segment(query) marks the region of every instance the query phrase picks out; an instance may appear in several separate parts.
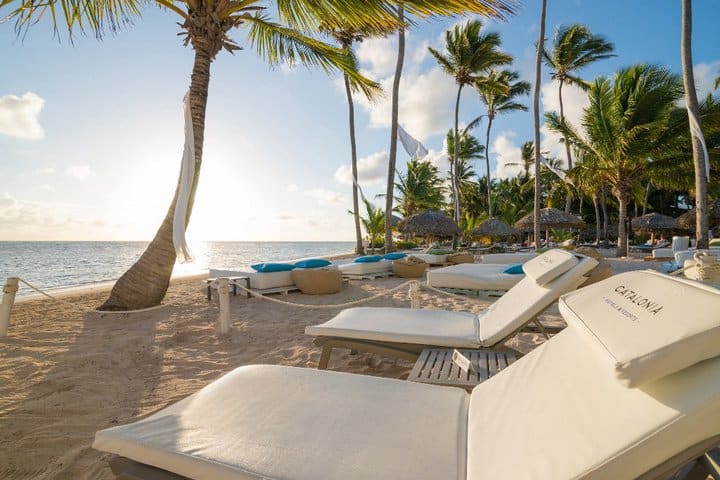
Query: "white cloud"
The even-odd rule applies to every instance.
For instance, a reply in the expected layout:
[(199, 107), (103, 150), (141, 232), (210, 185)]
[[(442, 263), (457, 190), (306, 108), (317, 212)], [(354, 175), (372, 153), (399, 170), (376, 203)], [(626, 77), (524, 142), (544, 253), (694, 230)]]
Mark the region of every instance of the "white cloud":
[(65, 175), (69, 177), (74, 178), (78, 180), (85, 180), (90, 177), (95, 175), (88, 165), (71, 165), (65, 169)]
[(446, 176), (450, 167), (450, 164), (448, 156), (446, 153), (447, 148), (444, 140), (443, 145), (443, 149), (439, 151), (432, 149), (430, 149), (427, 156), (422, 159), (428, 161), (433, 165), (438, 168), (439, 172), (441, 176)]
[(42, 185), (38, 185), (37, 189), (44, 191), (54, 191), (55, 189), (55, 187), (51, 185), (47, 184), (40, 184)]
[(513, 143), (512, 139), (516, 137), (516, 133), (511, 131), (502, 132), (496, 137), (491, 146), (490, 151), (496, 155), (497, 164), (494, 174), (494, 178), (498, 178), (505, 179), (514, 177), (523, 171), (523, 163), (521, 155), (521, 149)]
[[(565, 85), (563, 88), (563, 103), (565, 119), (576, 129), (581, 130), (581, 126), (580, 122), (582, 117), (583, 111), (589, 104), (587, 93), (578, 87), (573, 85)], [(541, 147), (541, 151), (551, 157), (561, 159), (563, 167), (567, 168), (567, 162), (565, 146), (561, 135), (550, 131), (547, 126), (543, 123), (541, 130), (542, 136)], [(558, 88), (559, 84), (555, 81), (541, 84), (541, 96), (542, 110), (547, 113), (553, 111), (559, 113), (559, 101)]]
[[(361, 186), (378, 184), (383, 182), (386, 178), (387, 173), (388, 155), (386, 152), (377, 152), (359, 159), (357, 163), (358, 175), (358, 182)], [(337, 182), (348, 185), (352, 185), (352, 172), (351, 165), (341, 165), (335, 172), (334, 177)]]
[(50, 165), (42, 168), (38, 168), (36, 171), (37, 174), (42, 175), (49, 175), (55, 173), (56, 170), (54, 166)]
[[(694, 74), (697, 93), (700, 101), (703, 101), (707, 94), (713, 91), (714, 82), (717, 77), (720, 76), (720, 60), (708, 63), (701, 63), (694, 66)], [(683, 100), (683, 107), (684, 105), (684, 98)]]
[(300, 189), (299, 188), (296, 184), (289, 184), (287, 187), (287, 191), (290, 192), (296, 192)]
[(324, 205), (329, 204), (340, 204), (345, 203), (345, 197), (338, 192), (322, 188), (316, 188), (302, 192), (305, 196), (316, 199), (319, 203)]
[(397, 59), (397, 38), (394, 34), (387, 37), (369, 38), (359, 43), (356, 49), (356, 56), (361, 64), (369, 64), (370, 74), (373, 78), (380, 78), (394, 73)]
[(19, 97), (15, 95), (7, 95), (0, 97), (0, 133), (18, 138), (35, 140), (44, 138), (44, 131), (39, 122), (38, 116), (44, 105), (44, 99), (31, 91)]

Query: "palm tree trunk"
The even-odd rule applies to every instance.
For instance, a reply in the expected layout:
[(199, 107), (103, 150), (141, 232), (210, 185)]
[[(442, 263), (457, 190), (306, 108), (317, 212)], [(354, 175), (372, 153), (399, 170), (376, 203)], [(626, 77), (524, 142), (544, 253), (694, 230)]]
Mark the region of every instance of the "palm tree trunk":
[[(697, 119), (697, 123), (701, 128), (698, 102), (694, 78), (692, 59), (692, 0), (682, 0), (682, 27), (681, 44), (683, 79), (686, 103), (689, 116)], [(695, 172), (696, 216), (696, 229), (697, 249), (708, 248), (708, 223), (707, 200), (707, 187), (706, 166), (705, 162), (710, 160), (705, 158), (700, 140), (692, 134), (692, 143)]]
[[(345, 73), (344, 81), (348, 105), (349, 131), (350, 135), (351, 155), (351, 164), (353, 183), (352, 187), (353, 199), (353, 214), (355, 226), (356, 242), (355, 252), (358, 254), (363, 254), (362, 236), (360, 224), (358, 189), (357, 155), (355, 129), (354, 106), (350, 84), (348, 77)], [(350, 49), (347, 45), (346, 49)]]
[(460, 216), (460, 209), (458, 171), (458, 156), (460, 139), (459, 138), (459, 109), (461, 93), (463, 86), (461, 83), (458, 88), (455, 105), (454, 128), (453, 156), (451, 168), (452, 184), (454, 205), (453, 212), (454, 219), (456, 223), (459, 222)]
[(603, 218), (603, 245), (606, 249), (609, 243), (608, 234), (609, 221), (607, 209), (607, 203), (605, 189), (604, 184), (601, 188), (601, 206)]
[(647, 211), (647, 207), (648, 205), (651, 186), (651, 182), (648, 182), (645, 193), (643, 207), (642, 212), (642, 216), (646, 215)]
[(489, 145), (491, 128), (493, 120), (492, 116), (488, 115), (488, 125), (486, 131), (485, 157), (486, 161), (487, 174), (488, 198), (488, 217), (492, 219), (492, 207), (491, 184), (490, 168), (489, 153)]
[(627, 211), (629, 195), (624, 187), (620, 187), (616, 193), (616, 197), (618, 201), (619, 208), (618, 217), (618, 235), (616, 257), (626, 257), (628, 254), (627, 229), (626, 221), (627, 223)]
[[(398, 53), (392, 93), (391, 133), (386, 194), (385, 223), (385, 253), (392, 251), (392, 211), (397, 152), (398, 130), (398, 122), (399, 88), (403, 65), (405, 46), (405, 40), (404, 27), (400, 26), (398, 30)], [(404, 10), (402, 4), (398, 5), (398, 18), (401, 24), (404, 20)]]
[(597, 195), (593, 193), (592, 198), (594, 207), (596, 223), (596, 238), (595, 243), (598, 247), (600, 245), (601, 237), (601, 221), (599, 204)]
[[(159, 305), (166, 294), (176, 257), (173, 241), (173, 220), (176, 200), (179, 190), (179, 181), (172, 202), (162, 223), (155, 236), (137, 262), (119, 278), (113, 287), (109, 297), (99, 309), (104, 310), (129, 310), (146, 308)], [(214, 55), (207, 49), (195, 45), (195, 55), (189, 95), (195, 148), (195, 171), (188, 205), (187, 220), (189, 220), (198, 183), (203, 151), (205, 117), (210, 76), (210, 68)]]
[(534, 236), (536, 248), (539, 247), (538, 241), (540, 237), (540, 190), (541, 186), (540, 179), (540, 154), (540, 122), (539, 103), (542, 61), (542, 54), (544, 47), (545, 24), (546, 14), (547, 0), (542, 0), (539, 37), (536, 48), (535, 79), (533, 105), (534, 127), (535, 170), (534, 189)]
[[(564, 82), (562, 79), (559, 82), (559, 100), (560, 116), (561, 122), (564, 122), (564, 106), (562, 96), (562, 90)], [(563, 136), (566, 153), (568, 164), (568, 170), (572, 169), (572, 159), (569, 145), (566, 138)], [(571, 191), (568, 191), (567, 196), (566, 194), (565, 212), (568, 213), (570, 212), (572, 205), (573, 197)]]

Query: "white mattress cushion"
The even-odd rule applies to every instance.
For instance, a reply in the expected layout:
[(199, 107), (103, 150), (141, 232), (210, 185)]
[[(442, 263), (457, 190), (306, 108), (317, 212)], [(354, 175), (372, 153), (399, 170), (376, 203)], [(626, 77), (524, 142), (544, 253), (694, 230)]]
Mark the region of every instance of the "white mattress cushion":
[(577, 479), (610, 480), (634, 478), (689, 447), (720, 432), (720, 359), (708, 360), (683, 371), (637, 389), (625, 389), (614, 377), (612, 370), (595, 355), (588, 353), (587, 343), (571, 328), (562, 332), (472, 391), (468, 427), (468, 480), (500, 479), (533, 480)]
[(364, 263), (360, 262), (353, 262), (339, 265), (339, 268), (344, 275), (359, 275), (388, 272), (392, 270), (392, 261), (382, 260), (377, 262), (368, 262)]
[(358, 307), (344, 310), (330, 320), (320, 325), (306, 327), (305, 333), (309, 335), (360, 339), (387, 342), (466, 348), (477, 348), (481, 346), (478, 339), (478, 322), (476, 314), (441, 310), (434, 310), (399, 308)]
[(240, 367), (191, 396), (138, 422), (101, 431), (96, 434), (93, 447), (195, 479), (231, 480), (244, 479), (408, 479), (427, 478), (464, 479), (466, 462), (466, 426), (469, 395), (461, 389), (435, 386), (382, 378), (301, 368), (261, 365)]
[(490, 254), (485, 254), (480, 257), (481, 263), (486, 264), (505, 264), (503, 265), (511, 264), (524, 263), (536, 257), (537, 253), (531, 252), (533, 253), (512, 253)]
[(209, 269), (209, 278), (245, 276), (249, 278), (250, 289), (266, 289), (293, 286), (294, 284), (292, 277), (291, 271), (273, 272), (246, 272), (222, 269)]
[(589, 257), (579, 257), (576, 265), (550, 282), (544, 285), (539, 285), (529, 277), (524, 278), (480, 315), (479, 319), (480, 339), (482, 346), (488, 347), (493, 346), (504, 340), (554, 303), (563, 294), (576, 289), (587, 280), (585, 276), (598, 264), (597, 260)]
[(578, 263), (578, 259), (575, 254), (561, 249), (554, 249), (545, 252), (523, 264), (523, 270), (527, 276), (531, 278), (539, 285), (543, 285), (551, 281), (574, 266)]
[(521, 274), (507, 274), (502, 272), (508, 267), (507, 265), (485, 264), (475, 264), (467, 263), (431, 270), (427, 272), (427, 285), (438, 288), (451, 288), (481, 290), (508, 290), (518, 283), (525, 276)]
[(409, 256), (415, 257), (424, 261), (429, 264), (443, 264), (447, 262), (447, 255), (441, 255), (422, 253), (411, 253)]
[(634, 387), (665, 376), (688, 367), (703, 360), (720, 355), (720, 290), (695, 282), (650, 271), (637, 271), (620, 274), (563, 297), (560, 302), (561, 311), (569, 323), (583, 333), (583, 337), (591, 344), (591, 350), (611, 362), (614, 373), (624, 386)]
[(674, 256), (674, 252), (672, 248), (656, 248), (652, 250), (652, 256), (655, 258), (673, 258)]

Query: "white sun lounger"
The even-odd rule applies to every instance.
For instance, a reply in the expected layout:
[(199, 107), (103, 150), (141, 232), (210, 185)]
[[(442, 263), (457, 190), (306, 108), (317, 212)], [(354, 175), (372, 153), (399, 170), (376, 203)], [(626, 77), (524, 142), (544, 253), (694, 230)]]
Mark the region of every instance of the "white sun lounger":
[(338, 267), (343, 275), (344, 277), (353, 278), (363, 278), (381, 274), (389, 274), (392, 270), (392, 261), (386, 260), (382, 260), (377, 262), (353, 262), (339, 265)]
[(444, 254), (439, 254), (417, 253), (408, 253), (408, 256), (412, 256), (424, 261), (430, 265), (444, 265), (447, 263), (447, 259), (448, 255)]
[(511, 264), (524, 263), (536, 257), (538, 253), (532, 252), (527, 253), (509, 253), (485, 254), (480, 256), (480, 263), (487, 264), (501, 264), (506, 265)]
[[(586, 480), (666, 478), (684, 464), (701, 456), (720, 442), (720, 357), (716, 338), (720, 323), (720, 292), (685, 281), (646, 272), (627, 272), (561, 298), (561, 310), (570, 327), (468, 393), (461, 389), (359, 375), (282, 366), (242, 366), (187, 398), (140, 421), (99, 431), (92, 447), (127, 458), (110, 464), (120, 479), (208, 479), (219, 480), (266, 479), (318, 480), (412, 479), (477, 480), (495, 479)], [(661, 376), (630, 389), (618, 376), (618, 371), (641, 364)], [(646, 295), (664, 308), (652, 314), (642, 302)], [(614, 337), (602, 329), (606, 323), (622, 333)]]
[(560, 295), (578, 288), (586, 280), (585, 276), (598, 264), (594, 258), (577, 255), (564, 250), (551, 250), (524, 264), (525, 277), (487, 309), (477, 315), (464, 312), (399, 308), (352, 308), (344, 310), (330, 320), (320, 325), (306, 327), (305, 334), (316, 336), (315, 344), (324, 348), (317, 368), (326, 369), (333, 348), (342, 348), (370, 352), (414, 360), (424, 348), (434, 347), (481, 348), (500, 347), (510, 338), (534, 321), (536, 327), (545, 333), (536, 317), (558, 299)]
[(432, 287), (439, 288), (481, 291), (507, 291), (517, 284), (523, 278), (525, 274), (513, 274), (503, 273), (509, 265), (495, 264), (479, 264), (470, 263), (450, 266), (427, 272), (427, 285)]

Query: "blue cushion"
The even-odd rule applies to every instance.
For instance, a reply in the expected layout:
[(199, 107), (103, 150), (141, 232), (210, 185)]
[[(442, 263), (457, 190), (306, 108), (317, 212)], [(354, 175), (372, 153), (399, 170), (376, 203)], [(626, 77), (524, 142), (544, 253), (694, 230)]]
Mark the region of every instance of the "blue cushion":
[(331, 262), (325, 259), (314, 258), (316, 259), (307, 259), (296, 262), (294, 265), (297, 268), (316, 268), (325, 267), (331, 265)]
[(285, 263), (261, 263), (259, 264), (251, 265), (251, 268), (258, 272), (268, 273), (271, 272), (275, 272), (292, 271), (295, 267), (294, 265)]
[(374, 255), (372, 256), (367, 256), (359, 257), (353, 260), (354, 263), (370, 263), (379, 262), (383, 257), (378, 255)]
[(398, 260), (406, 257), (407, 255), (406, 253), (400, 252), (394, 252), (392, 253), (388, 253), (383, 256), (384, 259), (389, 260)]
[(523, 274), (522, 264), (515, 264), (506, 268), (503, 272), (503, 273), (510, 274)]

